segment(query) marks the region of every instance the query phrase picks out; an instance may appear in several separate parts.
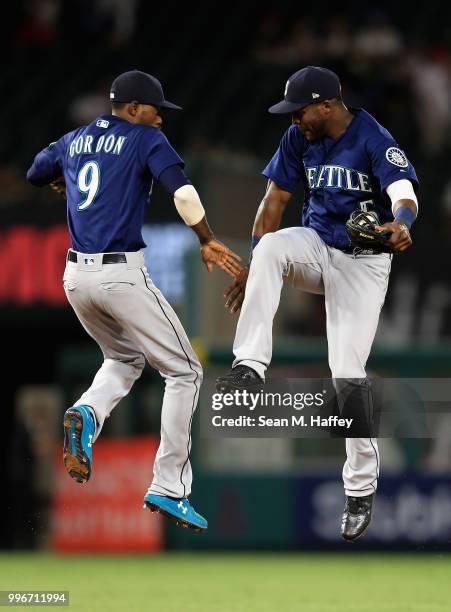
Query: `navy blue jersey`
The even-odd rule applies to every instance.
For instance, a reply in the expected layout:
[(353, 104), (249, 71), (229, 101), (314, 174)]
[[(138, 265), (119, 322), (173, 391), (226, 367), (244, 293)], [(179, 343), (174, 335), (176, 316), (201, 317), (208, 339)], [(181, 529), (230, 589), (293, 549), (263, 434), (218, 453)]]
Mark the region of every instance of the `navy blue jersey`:
[(304, 185), (305, 196), (302, 217), (302, 224), (315, 230), (328, 245), (341, 249), (349, 247), (350, 242), (345, 229), (345, 223), (352, 211), (359, 207), (369, 210), (376, 210), (382, 223), (393, 220), (390, 200), (385, 192), (386, 187), (397, 180), (409, 179), (417, 189), (418, 181), (414, 168), (390, 133), (377, 122), (372, 116), (362, 109), (350, 109), (354, 116), (346, 131), (337, 139), (323, 138), (316, 142), (309, 142), (296, 125), (292, 125), (285, 133), (273, 158), (263, 171), (263, 175), (275, 182), (280, 188), (293, 193), (301, 180)]
[(73, 248), (78, 251), (88, 253), (127, 251), (136, 251), (145, 246), (141, 233), (146, 205), (148, 201), (153, 179), (158, 179), (167, 168), (177, 165), (183, 167), (183, 161), (170, 144), (160, 129), (131, 123), (116, 116), (108, 115), (98, 118), (88, 125), (79, 128), (65, 135), (56, 142), (51, 144), (37, 155), (26, 177), (35, 185), (45, 185), (63, 174), (66, 182), (68, 223)]

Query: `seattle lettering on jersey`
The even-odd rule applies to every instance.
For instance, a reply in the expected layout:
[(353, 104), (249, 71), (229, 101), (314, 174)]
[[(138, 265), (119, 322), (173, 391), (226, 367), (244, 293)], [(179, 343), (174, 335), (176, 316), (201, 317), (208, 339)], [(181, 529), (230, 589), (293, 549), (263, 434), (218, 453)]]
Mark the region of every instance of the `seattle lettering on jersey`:
[(114, 133), (107, 136), (103, 134), (98, 137), (95, 137), (91, 135), (84, 134), (79, 136), (70, 142), (69, 151), (70, 158), (76, 155), (98, 153), (102, 151), (106, 153), (110, 153), (115, 155), (119, 155), (127, 138), (126, 136), (116, 136)]
[(310, 190), (325, 188), (324, 187), (330, 188), (343, 189), (351, 191), (360, 191), (370, 193), (372, 192), (371, 181), (369, 175), (359, 171), (338, 165), (321, 165), (309, 167), (305, 166), (306, 174)]
[(350, 246), (345, 224), (351, 213), (371, 201), (371, 208), (377, 212), (382, 223), (393, 219), (390, 202), (385, 190), (389, 185), (401, 179), (409, 179), (416, 188), (418, 181), (414, 168), (391, 134), (366, 111), (349, 107), (354, 117), (343, 134), (338, 139), (324, 138), (309, 143), (297, 125), (291, 125), (285, 133), (275, 154), (262, 173), (281, 188), (291, 193), (295, 192), (300, 182), (306, 187), (302, 209), (302, 224), (316, 231), (325, 243), (336, 248), (344, 249)]

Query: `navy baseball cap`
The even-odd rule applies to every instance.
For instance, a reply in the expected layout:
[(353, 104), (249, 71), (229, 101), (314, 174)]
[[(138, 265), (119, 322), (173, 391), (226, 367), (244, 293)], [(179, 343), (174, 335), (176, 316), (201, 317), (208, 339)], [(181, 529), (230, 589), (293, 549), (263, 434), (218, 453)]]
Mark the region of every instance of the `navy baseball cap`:
[(133, 70), (120, 74), (113, 82), (110, 89), (110, 102), (117, 102), (126, 103), (134, 101), (144, 104), (151, 104), (155, 106), (177, 110), (183, 110), (180, 106), (165, 100), (163, 90), (160, 81), (153, 76), (138, 70)]
[(272, 106), (268, 109), (270, 113), (277, 114), (291, 113), (303, 107), (313, 103), (332, 98), (341, 97), (341, 86), (338, 76), (330, 70), (325, 68), (313, 66), (308, 66), (291, 75), (286, 84), (284, 95), (284, 100)]

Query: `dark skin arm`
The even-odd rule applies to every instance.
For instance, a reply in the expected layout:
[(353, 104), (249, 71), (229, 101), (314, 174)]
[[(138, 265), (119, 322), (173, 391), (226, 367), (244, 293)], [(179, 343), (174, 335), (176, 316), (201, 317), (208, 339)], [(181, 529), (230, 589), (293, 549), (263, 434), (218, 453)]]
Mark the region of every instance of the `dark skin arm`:
[[(376, 230), (387, 230), (392, 232), (388, 242), (394, 252), (404, 252), (412, 245), (412, 241), (409, 230), (405, 224), (400, 221), (392, 221), (375, 227)], [(415, 218), (417, 214), (417, 205), (413, 200), (407, 199), (402, 199), (395, 202), (393, 209), (394, 215), (400, 206), (406, 206), (411, 209)]]
[(233, 252), (221, 242), (215, 238), (205, 215), (200, 222), (191, 227), (198, 237), (200, 243), (201, 257), (209, 272), (213, 271), (213, 266), (216, 265), (229, 275), (235, 278), (241, 273), (242, 267), (240, 264), (241, 258)]
[[(264, 197), (258, 209), (254, 223), (253, 230), (253, 235), (261, 237), (268, 232), (274, 232), (279, 228), (283, 212), (292, 194), (282, 189), (270, 180)], [(244, 300), (245, 290), (249, 269), (248, 267), (244, 267), (233, 284), (229, 286), (225, 292), (224, 297), (226, 298), (225, 307), (232, 313), (239, 311)]]

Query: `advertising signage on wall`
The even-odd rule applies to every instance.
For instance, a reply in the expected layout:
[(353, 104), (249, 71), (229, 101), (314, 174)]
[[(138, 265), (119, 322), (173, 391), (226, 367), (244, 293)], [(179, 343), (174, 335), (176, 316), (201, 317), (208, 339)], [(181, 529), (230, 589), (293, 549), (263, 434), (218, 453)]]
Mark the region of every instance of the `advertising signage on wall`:
[[(0, 242), (0, 309), (6, 307), (25, 308), (39, 306), (63, 309), (68, 307), (62, 284), (67, 251), (70, 246), (70, 240), (66, 225), (60, 224), (45, 228), (39, 228), (32, 225), (16, 225), (2, 232)], [(177, 306), (183, 301), (185, 293), (185, 281), (184, 258), (187, 251), (197, 244), (193, 233), (181, 223), (164, 223), (166, 224), (144, 225), (143, 230), (143, 239), (148, 246), (145, 250), (146, 263), (154, 282), (164, 293), (173, 306)]]
[(62, 280), (67, 250), (69, 246), (69, 235), (64, 225), (58, 225), (43, 229), (25, 225), (13, 227), (2, 233), (0, 244), (0, 306), (15, 305), (22, 307), (43, 304), (54, 307), (65, 307), (67, 303), (62, 284)]
[(132, 438), (116, 438), (99, 440), (96, 444), (96, 469), (90, 481), (82, 487), (68, 477), (62, 463), (59, 449), (55, 456), (55, 481), (50, 528), (50, 544), (52, 549), (63, 552), (147, 551), (162, 549), (164, 541), (162, 516), (144, 510), (142, 506), (142, 496), (147, 486), (151, 471), (151, 465), (159, 443), (158, 437), (145, 435)]

